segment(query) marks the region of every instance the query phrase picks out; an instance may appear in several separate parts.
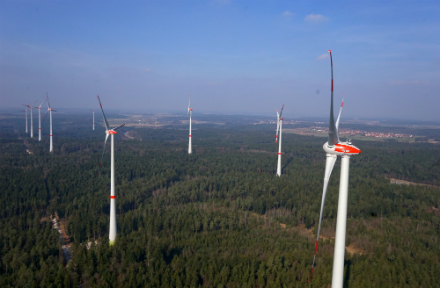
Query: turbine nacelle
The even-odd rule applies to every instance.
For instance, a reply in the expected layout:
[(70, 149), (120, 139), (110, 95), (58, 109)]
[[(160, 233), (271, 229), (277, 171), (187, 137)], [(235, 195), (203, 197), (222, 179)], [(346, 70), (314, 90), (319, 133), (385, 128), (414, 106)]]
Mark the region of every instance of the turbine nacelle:
[(328, 145), (327, 141), (323, 146), (324, 151), (329, 154), (334, 155), (341, 156), (345, 155), (352, 156), (357, 155), (361, 153), (361, 150), (347, 141), (348, 142), (340, 142), (337, 144), (332, 146)]

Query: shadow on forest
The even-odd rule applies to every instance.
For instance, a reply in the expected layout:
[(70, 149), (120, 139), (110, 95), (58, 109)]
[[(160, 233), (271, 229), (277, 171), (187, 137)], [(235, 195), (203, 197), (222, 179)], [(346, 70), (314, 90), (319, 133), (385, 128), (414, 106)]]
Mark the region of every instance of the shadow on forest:
[(343, 286), (344, 288), (348, 288), (349, 286), (350, 271), (351, 265), (351, 260), (346, 260), (345, 263), (346, 268), (345, 271)]
[(167, 253), (163, 253), (164, 259), (168, 266), (170, 264), (174, 257), (175, 256), (181, 255), (183, 249), (180, 247), (174, 247), (167, 251), (165, 252)]
[(285, 169), (290, 163), (293, 159), (294, 158), (291, 157), (287, 158), (286, 164), (283, 166), (282, 165), (282, 170), (281, 171), (285, 170)]

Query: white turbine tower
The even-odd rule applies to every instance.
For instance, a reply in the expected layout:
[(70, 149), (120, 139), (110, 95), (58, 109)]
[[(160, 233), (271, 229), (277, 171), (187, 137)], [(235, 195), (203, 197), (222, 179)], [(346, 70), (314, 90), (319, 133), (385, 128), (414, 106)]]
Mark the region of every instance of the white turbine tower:
[(110, 199), (110, 218), (109, 239), (109, 245), (113, 245), (115, 241), (117, 233), (116, 214), (115, 191), (114, 168), (114, 135), (118, 133), (115, 131), (126, 124), (124, 124), (111, 129), (110, 130), (109, 125), (105, 116), (99, 96), (97, 95), (98, 100), (100, 105), (103, 116), (106, 129), (106, 135), (102, 155), (101, 160), (99, 165), (99, 172), (102, 166), (102, 161), (104, 156), (106, 145), (107, 140), (109, 135), (111, 135), (111, 176)]
[(284, 107), (284, 104), (283, 104), (281, 109), (279, 114), (277, 109), (277, 123), (276, 140), (276, 144), (279, 137), (279, 146), (278, 157), (277, 172), (277, 176), (281, 177), (281, 159), (282, 151), (281, 153), (282, 145), (282, 124), (283, 118), (281, 118)]
[(93, 121), (93, 130), (95, 130), (95, 120), (94, 113), (94, 109), (92, 109)]
[[(192, 139), (191, 130), (192, 126), (191, 128), (192, 122), (191, 123), (192, 114), (192, 110), (194, 109), (190, 108), (190, 100), (189, 98), (188, 112), (189, 118), (190, 116), (189, 121), (189, 139), (188, 154), (192, 154)], [(190, 97), (191, 99), (191, 96)]]
[(46, 98), (45, 101), (38, 106), (38, 110), (39, 126), (39, 141), (41, 141), (41, 135), (42, 137), (41, 128), (41, 107), (47, 100)]
[(36, 100), (32, 106), (29, 106), (31, 114), (30, 118), (31, 126), (31, 138), (33, 138), (33, 110), (35, 103), (39, 100)]
[[(25, 108), (26, 123), (26, 133), (28, 133), (28, 117), (27, 108)], [(22, 104), (22, 106), (29, 107), (29, 105)]]
[(49, 98), (46, 92), (47, 97), (46, 97), (48, 108), (48, 110), (50, 118), (50, 151), (48, 152), (53, 152), (53, 142), (52, 125), (52, 112), (54, 111), (50, 106)]
[(311, 281), (314, 267), (320, 232), (324, 206), (329, 179), (335, 163), (337, 159), (337, 156), (341, 156), (341, 169), (338, 208), (337, 219), (334, 256), (332, 280), (331, 288), (343, 288), (344, 261), (345, 253), (346, 224), (347, 214), (348, 189), (349, 173), (349, 164), (350, 156), (357, 155), (361, 153), (360, 149), (351, 144), (350, 139), (346, 142), (340, 142), (338, 135), (338, 130), (339, 122), (343, 106), (343, 101), (339, 113), (336, 124), (334, 120), (333, 107), (333, 70), (332, 55), (330, 50), (327, 50), (330, 52), (331, 66), (331, 100), (328, 142), (324, 144), (323, 148), (326, 153), (326, 163), (322, 198), (315, 251), (310, 277), (309, 282)]

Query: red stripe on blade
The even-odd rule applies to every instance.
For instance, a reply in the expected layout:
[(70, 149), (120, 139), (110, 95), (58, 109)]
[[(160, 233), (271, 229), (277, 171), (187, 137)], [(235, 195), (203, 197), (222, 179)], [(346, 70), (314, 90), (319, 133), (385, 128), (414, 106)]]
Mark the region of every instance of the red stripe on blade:
[(316, 242), (315, 251), (315, 256), (317, 251), (318, 245), (318, 239)]
[(308, 281), (310, 284), (312, 276), (314, 267), (312, 267), (309, 281)]

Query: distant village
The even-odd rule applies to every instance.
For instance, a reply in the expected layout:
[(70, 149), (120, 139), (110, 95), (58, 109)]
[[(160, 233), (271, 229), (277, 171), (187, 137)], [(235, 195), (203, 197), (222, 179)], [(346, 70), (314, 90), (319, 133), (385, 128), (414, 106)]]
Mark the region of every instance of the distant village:
[[(414, 136), (410, 134), (391, 133), (375, 132), (371, 132), (359, 130), (341, 129), (339, 131), (340, 134), (346, 134), (363, 136), (367, 137), (388, 138), (411, 138)], [(328, 127), (312, 127), (312, 130), (320, 132), (328, 132)]]

